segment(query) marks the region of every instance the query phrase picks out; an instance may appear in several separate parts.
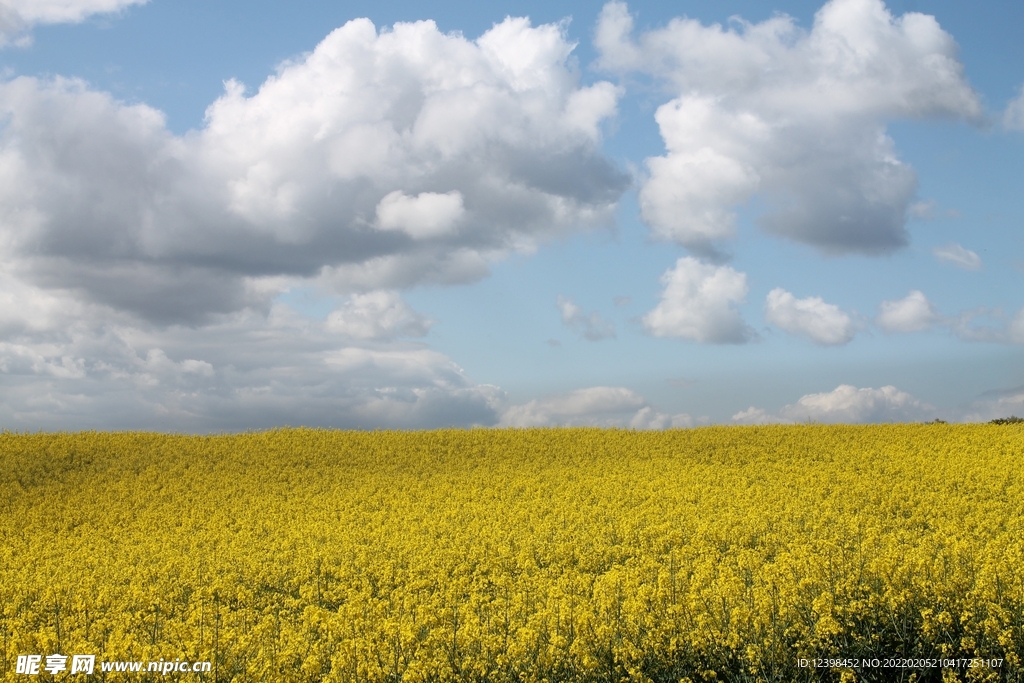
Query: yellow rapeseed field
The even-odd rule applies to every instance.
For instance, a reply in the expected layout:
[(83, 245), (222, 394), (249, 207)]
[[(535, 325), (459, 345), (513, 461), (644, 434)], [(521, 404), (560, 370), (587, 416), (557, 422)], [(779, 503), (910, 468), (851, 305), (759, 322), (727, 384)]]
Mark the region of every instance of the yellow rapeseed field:
[[(591, 429), (359, 432), (295, 429), (222, 436), (179, 436), (148, 433), (0, 434), (0, 627), (4, 654), (0, 680), (419, 681), (585, 681), (1024, 680), (1024, 427), (1017, 425), (808, 426), (708, 427), (657, 432)], [(18, 655), (92, 653), (99, 660), (206, 660), (213, 666), (207, 673), (17, 674)]]

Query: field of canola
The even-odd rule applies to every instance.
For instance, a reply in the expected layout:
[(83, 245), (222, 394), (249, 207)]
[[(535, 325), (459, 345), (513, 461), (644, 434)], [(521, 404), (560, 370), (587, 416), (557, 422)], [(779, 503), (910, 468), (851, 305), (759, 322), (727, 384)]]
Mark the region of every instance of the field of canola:
[[(736, 426), (650, 432), (587, 429), (349, 432), (304, 429), (205, 437), (133, 433), (0, 434), (0, 624), (3, 652), (0, 680), (417, 681), (598, 681), (1024, 680), (1024, 426), (1020, 425)], [(149, 660), (183, 658), (213, 662), (210, 674), (18, 675), (13, 664), (20, 653), (74, 653), (109, 659)], [(954, 667), (931, 667), (932, 660), (958, 660)], [(843, 666), (876, 658), (877, 666)]]

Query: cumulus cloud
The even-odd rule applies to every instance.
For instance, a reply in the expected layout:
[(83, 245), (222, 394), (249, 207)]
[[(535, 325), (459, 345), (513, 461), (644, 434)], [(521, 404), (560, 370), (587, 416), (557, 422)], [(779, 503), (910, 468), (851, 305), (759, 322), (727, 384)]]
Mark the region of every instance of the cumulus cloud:
[(586, 314), (573, 300), (560, 295), (557, 299), (557, 305), (561, 314), (562, 323), (567, 327), (590, 341), (596, 341), (615, 337), (615, 327), (613, 323), (600, 317), (596, 311)]
[(940, 410), (892, 386), (875, 389), (867, 388), (859, 389), (850, 385), (842, 385), (830, 392), (805, 395), (797, 403), (785, 406), (777, 414), (753, 406), (732, 416), (732, 421), (737, 424), (788, 424), (810, 422), (841, 423), (916, 422), (929, 421), (939, 417), (954, 422), (984, 422), (1013, 415), (1024, 416), (1024, 386), (985, 392), (969, 403), (954, 409)]
[(37, 318), (20, 322), (8, 314), (0, 347), (0, 424), (12, 429), (112, 429), (135, 428), (194, 431), (238, 430), (290, 424), (347, 428), (419, 428), (453, 425), (495, 425), (506, 400), (499, 388), (473, 383), (453, 361), (421, 343), (380, 338), (394, 332), (394, 306), (376, 306), (376, 315), (348, 316), (353, 310), (364, 313), (378, 301), (355, 301), (339, 320), (321, 321), (304, 317), (282, 304), (274, 304), (267, 313), (250, 309), (226, 315), (204, 327), (145, 325), (113, 310), (100, 323), (94, 311), (62, 309), (69, 317), (50, 325)]
[(21, 45), (31, 42), (27, 32), (32, 26), (40, 24), (77, 23), (94, 14), (112, 13), (133, 5), (145, 4), (148, 0), (4, 0), (0, 5), (0, 48), (11, 42)]
[(754, 332), (744, 322), (736, 306), (743, 302), (748, 291), (746, 276), (730, 267), (706, 264), (693, 257), (679, 258), (675, 267), (662, 274), (661, 281), (664, 287), (659, 304), (642, 318), (643, 325), (649, 333), (659, 337), (677, 337), (707, 343), (744, 343), (754, 337)]
[(423, 239), (441, 236), (452, 232), (465, 213), (461, 194), (457, 191), (442, 194), (425, 192), (411, 198), (397, 189), (382, 198), (376, 209), (377, 221), (382, 230), (402, 230), (415, 239)]
[(391, 339), (397, 336), (423, 337), (433, 323), (409, 307), (396, 291), (378, 291), (365, 294), (353, 294), (341, 307), (327, 315), (326, 326), (329, 330), (357, 339)]
[(849, 385), (841, 385), (831, 392), (805, 395), (798, 400), (796, 404), (786, 406), (780, 412), (782, 416), (792, 420), (809, 419), (822, 422), (842, 422), (855, 423), (901, 421), (913, 421), (928, 418), (935, 408), (892, 386), (885, 386), (878, 389), (868, 388), (859, 388)]
[(838, 306), (824, 302), (820, 297), (812, 297), (797, 299), (789, 292), (781, 288), (775, 288), (766, 296), (766, 320), (789, 333), (805, 337), (820, 345), (842, 345), (848, 343), (856, 333), (856, 327), (850, 315), (841, 310)]
[(1024, 86), (1022, 86), (1019, 95), (1009, 102), (1004, 112), (1002, 121), (1005, 128), (1012, 130), (1024, 130)]
[(509, 18), (474, 41), (439, 31), (432, 21), (404, 24), (380, 32), (365, 18), (336, 29), (302, 60), (285, 64), (252, 95), (234, 81), (207, 110), (204, 128), (179, 137), (167, 131), (162, 113), (143, 105), (124, 105), (76, 80), (19, 78), (0, 84), (0, 240), (19, 261), (19, 273), (37, 286), (75, 290), (88, 299), (161, 322), (201, 322), (206, 316), (269, 303), (259, 282), (269, 277), (321, 278), (317, 284), (359, 290), (405, 287), (422, 282), (460, 282), (482, 277), (489, 263), (512, 251), (529, 251), (555, 235), (607, 223), (628, 179), (599, 152), (600, 123), (614, 114), (619, 90), (605, 81), (583, 87), (568, 60), (572, 46), (558, 25), (532, 27), (527, 20)]
[(27, 22), (36, 23), (77, 23), (94, 14), (115, 12), (132, 5), (143, 4), (149, 0), (5, 0), (3, 6), (6, 12), (15, 14)]
[[(562, 27), (509, 18), (475, 40), (441, 32), (429, 20), (379, 30), (366, 19), (348, 22), (299, 59), (284, 64), (254, 92), (231, 80), (208, 109), (203, 127), (180, 136), (168, 131), (163, 113), (143, 104), (127, 105), (73, 78), (0, 80), (0, 419), (12, 428), (144, 427), (194, 430), (247, 428), (287, 423), (361, 427), (415, 427), (496, 423), (504, 402), (500, 389), (472, 382), (450, 359), (409, 338), (425, 334), (431, 322), (408, 307), (395, 291), (425, 283), (466, 283), (487, 275), (489, 264), (513, 252), (527, 253), (554, 237), (608, 223), (629, 179), (600, 152), (601, 124), (614, 115), (620, 90), (606, 81), (582, 86)], [(326, 320), (307, 319), (274, 300), (294, 287), (311, 287), (343, 298)], [(39, 21), (75, 20), (70, 0), (65, 14), (42, 12), (46, 2), (35, 3)]]
[(686, 414), (670, 415), (658, 412), (639, 394), (623, 387), (600, 386), (576, 390), (532, 400), (528, 403), (507, 408), (502, 415), (500, 425), (514, 427), (581, 426), (626, 427), (636, 429), (662, 429), (674, 427), (691, 427), (694, 421)]
[(787, 405), (774, 415), (762, 409), (752, 407), (733, 416), (733, 421), (743, 424), (786, 423), (802, 422), (841, 423), (868, 423), (920, 421), (934, 417), (935, 408), (892, 386), (885, 386), (878, 389), (870, 388), (858, 388), (851, 385), (841, 385), (830, 392), (804, 395), (794, 404)]
[(736, 207), (757, 193), (768, 201), (771, 209), (759, 220), (765, 230), (834, 253), (884, 253), (906, 245), (908, 238), (904, 227), (918, 186), (914, 170), (898, 159), (885, 127), (888, 120), (942, 118), (980, 120), (982, 112), (977, 96), (965, 80), (954, 40), (931, 16), (911, 12), (895, 18), (880, 0), (831, 0), (817, 14), (810, 32), (800, 29), (792, 18), (783, 15), (755, 24), (736, 19), (729, 28), (676, 18), (665, 27), (633, 37), (633, 21), (624, 2), (609, 2), (602, 10), (595, 37), (601, 67), (618, 73), (646, 72), (662, 82), (677, 97), (658, 108), (655, 117), (666, 145), (666, 155), (647, 159), (648, 176), (639, 193), (643, 218), (657, 236), (675, 241), (701, 253), (713, 253), (715, 242), (734, 236)]
[(751, 425), (769, 424), (778, 423), (787, 424), (792, 421), (778, 416), (772, 415), (763, 409), (752, 406), (745, 410), (738, 412), (731, 417), (732, 421), (738, 424)]
[(992, 309), (984, 307), (963, 311), (953, 316), (942, 316), (920, 290), (913, 290), (900, 300), (882, 302), (875, 320), (875, 325), (888, 332), (918, 332), (937, 326), (947, 329), (957, 337), (965, 341), (1004, 344), (1024, 344), (1024, 308), (1019, 309), (1014, 315), (1008, 316), (999, 308)]
[(927, 329), (933, 325), (944, 321), (933, 305), (920, 290), (912, 290), (907, 296), (902, 299), (891, 301), (883, 301), (880, 305), (880, 311), (875, 320), (876, 325), (888, 332), (915, 332)]
[(978, 270), (982, 268), (982, 262), (978, 254), (973, 251), (967, 249), (956, 243), (951, 243), (946, 245), (936, 247), (932, 249), (932, 253), (937, 259), (951, 264), (959, 268), (967, 270)]
[[(689, 428), (694, 426), (695, 420), (687, 413), (671, 414), (662, 413), (650, 406), (644, 406), (630, 420), (628, 426), (633, 429), (642, 430), (660, 430), (672, 428)], [(695, 421), (701, 423), (706, 422), (706, 418)]]

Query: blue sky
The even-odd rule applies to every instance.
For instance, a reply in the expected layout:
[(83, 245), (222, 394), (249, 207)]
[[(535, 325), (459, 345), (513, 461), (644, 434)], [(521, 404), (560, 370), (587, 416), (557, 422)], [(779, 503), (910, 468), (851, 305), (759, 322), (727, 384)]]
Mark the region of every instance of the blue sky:
[(19, 430), (136, 428), (204, 432), (300, 424), (352, 428), (587, 424), (644, 428), (766, 422), (980, 421), (1024, 412), (1024, 208), (1024, 49), (1014, 32), (1024, 21), (1021, 3), (893, 2), (546, 3), (260, 2), (97, 0), (0, 0), (0, 427)]

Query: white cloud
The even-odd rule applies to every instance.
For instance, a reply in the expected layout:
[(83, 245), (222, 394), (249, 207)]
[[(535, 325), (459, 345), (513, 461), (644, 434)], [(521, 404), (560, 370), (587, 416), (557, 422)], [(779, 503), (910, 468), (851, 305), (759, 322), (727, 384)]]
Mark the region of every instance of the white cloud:
[(651, 334), (661, 337), (676, 337), (710, 343), (743, 343), (753, 338), (754, 333), (745, 323), (735, 306), (743, 302), (748, 290), (745, 274), (728, 267), (705, 264), (691, 256), (678, 259), (675, 267), (665, 272), (660, 279), (664, 287), (659, 304), (642, 318), (644, 326)]
[(790, 293), (781, 288), (774, 288), (766, 297), (766, 320), (784, 330), (793, 334), (805, 337), (820, 345), (840, 345), (848, 343), (856, 333), (856, 326), (850, 316), (835, 305), (826, 303), (819, 297), (812, 297), (797, 299)]
[(132, 5), (144, 4), (149, 0), (4, 0), (0, 5), (0, 48), (9, 42), (24, 44), (30, 40), (25, 33), (33, 26), (40, 24), (77, 23), (82, 21), (90, 15), (116, 12)]
[(628, 426), (633, 429), (642, 430), (661, 430), (673, 428), (689, 428), (694, 426), (695, 420), (689, 415), (684, 413), (676, 414), (667, 414), (659, 412), (651, 406), (644, 406), (630, 420)]
[(805, 395), (795, 404), (784, 407), (779, 413), (790, 420), (803, 420), (808, 419), (823, 422), (838, 422), (855, 423), (921, 420), (931, 416), (934, 411), (933, 407), (892, 386), (885, 386), (878, 389), (868, 388), (859, 388), (849, 385), (841, 385), (831, 392)]
[(1003, 124), (1005, 128), (1012, 130), (1024, 130), (1024, 86), (1022, 86), (1019, 95), (1008, 103), (1003, 115)]
[(329, 330), (356, 339), (391, 339), (397, 336), (424, 336), (432, 323), (409, 307), (396, 291), (377, 291), (365, 294), (354, 294), (339, 308), (328, 315), (325, 325)]
[(915, 332), (927, 329), (933, 325), (943, 321), (942, 317), (938, 314), (934, 306), (920, 290), (913, 290), (903, 299), (892, 301), (883, 301), (880, 306), (880, 312), (874, 322), (884, 330), (890, 332)]
[(425, 192), (411, 198), (397, 189), (385, 196), (377, 205), (376, 212), (378, 223), (382, 230), (402, 230), (415, 239), (423, 239), (442, 236), (452, 232), (465, 213), (462, 196), (458, 191), (441, 194)]
[(738, 424), (754, 425), (780, 423), (787, 424), (792, 421), (769, 414), (768, 412), (763, 409), (752, 406), (746, 410), (738, 412), (731, 417), (732, 421)]
[[(601, 123), (614, 115), (619, 90), (608, 82), (582, 87), (570, 58), (572, 46), (558, 25), (533, 27), (524, 19), (506, 19), (475, 41), (438, 31), (432, 22), (399, 25), (379, 33), (366, 19), (347, 23), (298, 61), (285, 64), (252, 95), (234, 81), (208, 110), (204, 128), (179, 137), (167, 131), (162, 113), (143, 105), (124, 105), (76, 80), (17, 78), (0, 84), (0, 273), (0, 381), (5, 389), (0, 415), (14, 427), (139, 426), (196, 429), (242, 428), (286, 422), (365, 426), (424, 426), (495, 423), (501, 391), (472, 383), (445, 356), (397, 337), (425, 335), (430, 322), (409, 308), (393, 289), (428, 282), (461, 283), (485, 276), (489, 263), (513, 251), (527, 252), (556, 235), (607, 223), (627, 180), (599, 151)], [(313, 285), (349, 296), (324, 322), (307, 319), (272, 301), (287, 288)], [(35, 4), (31, 21), (75, 21), (85, 4)], [(90, 11), (117, 9), (96, 3)]]
[(501, 418), (500, 426), (521, 427), (564, 426), (581, 426), (626, 427), (637, 429), (658, 429), (693, 426), (693, 420), (686, 414), (669, 415), (660, 413), (648, 404), (642, 396), (626, 388), (599, 386), (548, 396), (506, 409)]
[(901, 300), (881, 302), (879, 315), (875, 319), (876, 325), (888, 332), (915, 332), (925, 330), (933, 326), (948, 328), (950, 332), (964, 341), (1006, 344), (1024, 344), (1024, 308), (1020, 309), (1010, 318), (1000, 309), (991, 309), (983, 307), (962, 311), (956, 315), (947, 317), (939, 314), (934, 305), (918, 290), (913, 290)]
[(76, 23), (93, 14), (115, 12), (132, 5), (143, 4), (149, 0), (4, 0), (4, 6), (7, 11), (15, 13), (26, 21), (34, 23)]
[[(674, 239), (692, 248), (707, 251), (713, 241), (733, 237), (735, 214), (733, 207), (750, 197), (758, 188), (761, 178), (755, 167), (722, 148), (732, 145), (747, 147), (765, 135), (758, 121), (748, 116), (724, 116), (713, 98), (691, 97), (677, 100), (659, 108), (655, 116), (670, 152), (667, 156), (647, 159), (650, 176), (639, 193), (643, 218), (662, 237)], [(724, 144), (716, 146), (709, 144), (708, 134), (716, 135)]]
[(808, 422), (835, 423), (867, 423), (920, 421), (934, 418), (935, 408), (892, 386), (885, 386), (878, 389), (870, 388), (858, 388), (851, 385), (841, 385), (830, 392), (804, 395), (795, 403), (783, 407), (775, 416), (762, 409), (753, 407), (734, 415), (732, 419), (738, 423), (751, 424)]
[[(582, 86), (563, 27), (509, 18), (475, 40), (440, 32), (432, 21), (400, 25), (379, 31), (367, 20), (354, 20), (328, 35), (312, 52), (282, 66), (253, 93), (233, 81), (208, 109), (203, 127), (180, 136), (168, 131), (163, 113), (145, 105), (126, 105), (76, 79), (0, 79), (0, 413), (0, 421), (13, 428), (97, 428), (238, 429), (287, 423), (363, 427), (494, 424), (504, 403), (500, 389), (471, 382), (449, 358), (405, 337), (425, 335), (430, 322), (409, 308), (394, 291), (426, 283), (463, 283), (485, 277), (492, 262), (574, 231), (609, 224), (628, 179), (600, 151), (601, 125), (614, 115), (620, 90), (608, 82)], [(306, 319), (275, 300), (282, 292), (304, 286), (347, 298), (325, 321)], [(58, 20), (39, 5), (39, 21)]]
[(501, 422), (503, 426), (523, 427), (540, 426), (594, 424), (618, 417), (625, 413), (634, 413), (644, 407), (646, 403), (642, 396), (626, 388), (602, 386), (576, 390), (567, 393), (554, 395), (532, 400), (525, 404), (511, 407), (504, 412)]
[(954, 40), (932, 17), (916, 13), (893, 17), (880, 0), (831, 0), (817, 14), (811, 31), (805, 32), (788, 16), (777, 16), (756, 25), (735, 19), (729, 28), (705, 26), (693, 19), (673, 19), (668, 26), (633, 37), (633, 22), (624, 3), (614, 1), (604, 6), (595, 37), (602, 68), (621, 73), (642, 71), (662, 80), (677, 97), (659, 108), (655, 116), (666, 146), (666, 155), (646, 160), (649, 176), (640, 191), (641, 213), (656, 235), (704, 253), (734, 234), (735, 208), (758, 192), (772, 207), (760, 220), (765, 230), (832, 252), (881, 253), (907, 244), (905, 224), (917, 186), (915, 171), (899, 160), (884, 125), (891, 119), (958, 118), (979, 121), (983, 113), (977, 97), (965, 80)]
[(571, 299), (558, 295), (557, 304), (561, 314), (562, 323), (567, 327), (590, 341), (596, 341), (615, 337), (615, 327), (613, 323), (600, 317), (596, 311), (587, 314)]
[[(304, 317), (280, 303), (266, 313), (250, 310), (229, 314), (203, 327), (145, 325), (112, 311), (102, 323), (89, 310), (47, 326), (37, 320), (32, 328), (9, 329), (0, 345), (0, 424), (16, 429), (112, 429), (135, 428), (194, 431), (238, 430), (287, 424), (352, 428), (415, 428), (496, 424), (505, 401), (503, 392), (493, 386), (474, 384), (449, 358), (418, 343), (383, 339), (405, 326), (423, 323), (392, 316), (402, 303), (383, 293), (384, 307), (369, 294), (344, 310), (339, 331), (338, 320), (320, 321)], [(371, 308), (368, 321), (350, 313), (366, 313)]]
[(528, 252), (553, 237), (607, 223), (628, 179), (599, 152), (600, 123), (614, 114), (618, 90), (608, 82), (582, 87), (570, 62), (571, 44), (558, 25), (532, 27), (527, 20), (509, 18), (472, 42), (457, 34), (442, 34), (432, 22), (401, 24), (380, 32), (365, 18), (332, 31), (309, 55), (283, 66), (252, 95), (234, 81), (207, 110), (205, 127), (181, 137), (168, 132), (162, 113), (143, 105), (127, 106), (74, 80), (18, 78), (0, 84), (0, 244), (7, 244), (24, 278), (37, 285), (80, 291), (86, 299), (162, 322), (200, 322), (210, 315), (269, 303), (255, 294), (249, 281), (268, 277), (319, 278), (318, 285), (367, 290), (405, 287), (424, 282), (462, 282), (486, 275), (487, 264), (511, 252)]
[(932, 253), (936, 258), (966, 270), (979, 270), (982, 266), (982, 262), (978, 254), (973, 251), (967, 249), (956, 243), (952, 243), (945, 245), (933, 248)]

